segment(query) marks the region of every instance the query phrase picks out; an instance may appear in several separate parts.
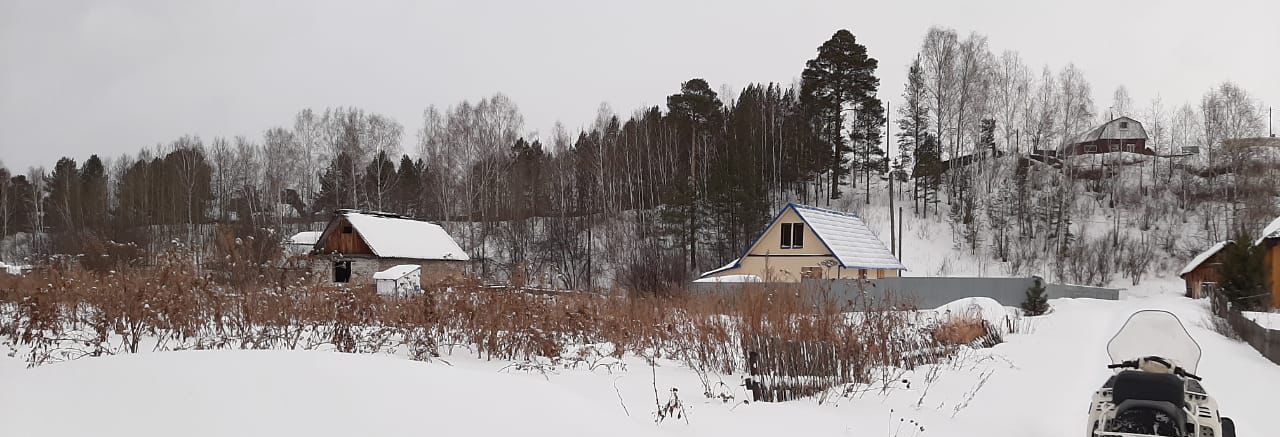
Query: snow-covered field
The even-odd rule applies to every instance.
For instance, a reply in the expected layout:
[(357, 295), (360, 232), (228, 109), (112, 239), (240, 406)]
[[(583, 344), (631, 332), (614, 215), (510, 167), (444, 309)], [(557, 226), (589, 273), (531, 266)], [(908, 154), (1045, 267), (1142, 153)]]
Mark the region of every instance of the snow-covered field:
[[(14, 436), (308, 435), (313, 436), (390, 435), (650, 435), (729, 436), (825, 435), (868, 436), (1081, 436), (1089, 397), (1108, 375), (1105, 343), (1134, 310), (1153, 308), (1168, 309), (1179, 316), (1205, 352), (1198, 371), (1225, 416), (1234, 418), (1241, 436), (1267, 436), (1273, 410), (1269, 393), (1280, 392), (1280, 369), (1245, 344), (1217, 335), (1208, 327), (1206, 302), (1182, 298), (1180, 282), (1159, 279), (1125, 292), (1121, 301), (1053, 300), (1053, 313), (1033, 319), (1027, 332), (1009, 335), (1005, 344), (965, 353), (954, 363), (906, 371), (886, 388), (875, 384), (847, 397), (814, 398), (784, 403), (744, 403), (750, 394), (741, 386), (741, 375), (712, 376), (726, 383), (712, 399), (704, 395), (697, 375), (676, 362), (661, 361), (652, 369), (642, 358), (626, 358), (626, 366), (557, 368), (550, 371), (514, 370), (509, 363), (456, 356), (425, 363), (387, 356), (285, 351), (221, 351), (163, 352), (79, 360), (26, 370), (16, 358), (0, 358), (0, 435)], [(655, 411), (669, 400), (675, 387), (688, 415), (655, 423)]]

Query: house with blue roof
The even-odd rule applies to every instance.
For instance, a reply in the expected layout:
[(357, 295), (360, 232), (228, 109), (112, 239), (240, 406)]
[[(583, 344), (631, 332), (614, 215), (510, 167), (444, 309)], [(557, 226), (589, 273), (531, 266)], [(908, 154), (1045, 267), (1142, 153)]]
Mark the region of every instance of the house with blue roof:
[(798, 282), (804, 279), (874, 279), (899, 276), (906, 268), (857, 215), (851, 213), (789, 203), (781, 210), (741, 257), (720, 268), (704, 273), (698, 282)]

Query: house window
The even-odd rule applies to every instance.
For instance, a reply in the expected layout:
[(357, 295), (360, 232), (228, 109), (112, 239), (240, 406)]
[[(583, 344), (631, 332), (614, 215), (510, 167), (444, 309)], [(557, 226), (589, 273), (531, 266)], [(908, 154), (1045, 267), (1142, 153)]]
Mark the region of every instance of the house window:
[(1125, 146), (1125, 151), (1131, 153), (1135, 152), (1135, 145), (1132, 143), (1126, 143)]
[(1114, 152), (1122, 151), (1121, 150), (1121, 146), (1118, 144), (1111, 144), (1110, 146), (1110, 150)]
[(877, 279), (883, 279), (885, 276), (885, 270), (881, 269), (877, 269), (876, 271), (876, 275)]
[(781, 226), (781, 240), (780, 245), (782, 249), (796, 249), (803, 248), (804, 234), (804, 225), (801, 223), (783, 223)]
[(342, 232), (344, 234), (352, 234), (353, 232), (353, 227), (349, 225), (347, 225), (343, 227)]
[(1097, 146), (1095, 145), (1089, 144), (1091, 145), (1085, 145), (1084, 147), (1085, 153), (1096, 153), (1097, 151)]
[(338, 283), (347, 283), (350, 281), (351, 271), (351, 261), (335, 261), (333, 267), (333, 282)]
[(1123, 122), (1123, 121), (1119, 123), (1119, 128), (1122, 129), (1128, 129), (1129, 127), (1129, 123), (1127, 122)]

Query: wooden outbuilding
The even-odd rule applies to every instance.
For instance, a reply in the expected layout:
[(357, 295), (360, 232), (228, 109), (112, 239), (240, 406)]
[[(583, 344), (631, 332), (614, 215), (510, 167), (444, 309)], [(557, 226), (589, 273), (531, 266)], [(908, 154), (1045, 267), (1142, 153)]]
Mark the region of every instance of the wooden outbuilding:
[(310, 253), (318, 259), (316, 267), (330, 270), (332, 282), (374, 286), (375, 274), (397, 266), (410, 265), (420, 266), (421, 283), (429, 284), (458, 279), (464, 275), (470, 258), (442, 227), (436, 224), (393, 214), (347, 210), (338, 210), (319, 237)]
[(1221, 252), (1226, 248), (1235, 243), (1229, 240), (1217, 243), (1197, 255), (1180, 271), (1179, 276), (1185, 281), (1187, 297), (1196, 298), (1203, 298), (1207, 297), (1216, 290), (1220, 281), (1219, 268), (1221, 264)]

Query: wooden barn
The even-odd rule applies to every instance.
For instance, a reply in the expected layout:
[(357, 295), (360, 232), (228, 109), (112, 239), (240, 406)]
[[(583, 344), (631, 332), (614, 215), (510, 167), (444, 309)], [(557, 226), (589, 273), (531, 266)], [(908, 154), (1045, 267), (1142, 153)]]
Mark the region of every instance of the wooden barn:
[(1062, 147), (1058, 152), (1058, 156), (1093, 154), (1116, 152), (1124, 152), (1148, 155), (1155, 155), (1155, 152), (1147, 147), (1147, 133), (1141, 123), (1129, 117), (1119, 117), (1107, 122), (1080, 135)]
[(1234, 243), (1230, 240), (1217, 243), (1196, 256), (1180, 271), (1179, 275), (1186, 283), (1186, 296), (1193, 298), (1206, 298), (1216, 289), (1220, 279), (1218, 269), (1221, 264), (1220, 254), (1223, 249)]
[(404, 265), (416, 265), (421, 267), (420, 275), (422, 283), (431, 284), (457, 279), (463, 276), (470, 258), (442, 227), (436, 224), (392, 214), (344, 210), (338, 210), (318, 238), (311, 253), (317, 258), (316, 268), (330, 270), (333, 283), (374, 286), (376, 273)]

